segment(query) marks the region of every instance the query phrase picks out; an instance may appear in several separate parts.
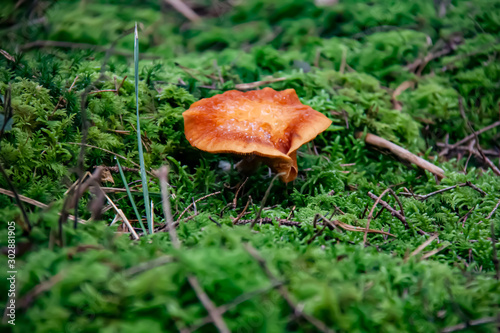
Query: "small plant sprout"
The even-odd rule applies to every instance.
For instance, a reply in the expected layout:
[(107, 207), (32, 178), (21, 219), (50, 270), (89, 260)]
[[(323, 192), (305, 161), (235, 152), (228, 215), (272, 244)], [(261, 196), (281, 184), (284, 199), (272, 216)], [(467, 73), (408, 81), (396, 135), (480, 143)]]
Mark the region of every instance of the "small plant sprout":
[(139, 100), (139, 71), (138, 67), (139, 57), (139, 46), (138, 44), (139, 40), (137, 28), (137, 22), (135, 25), (134, 53), (135, 81), (136, 112), (137, 126), (137, 135), (138, 149), (140, 161), (140, 170), (143, 193), (146, 216), (149, 232), (152, 233), (153, 231), (153, 222), (151, 214), (148, 187), (148, 183), (144, 159), (140, 129)]
[(142, 220), (141, 216), (138, 211), (136, 205), (129, 187), (127, 181), (120, 163), (119, 164), (119, 160), (115, 157), (122, 180), (128, 196), (134, 211), (135, 215), (139, 222), (144, 233), (145, 234), (147, 233), (143, 223)]

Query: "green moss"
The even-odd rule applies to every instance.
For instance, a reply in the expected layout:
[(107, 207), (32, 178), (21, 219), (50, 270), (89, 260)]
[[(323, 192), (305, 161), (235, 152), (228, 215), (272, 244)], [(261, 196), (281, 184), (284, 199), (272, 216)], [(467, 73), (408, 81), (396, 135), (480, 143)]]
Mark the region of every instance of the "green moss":
[[(427, 332), (498, 314), (500, 289), (493, 266), (490, 222), (500, 238), (499, 211), (487, 220), (499, 200), (500, 178), (473, 156), (465, 168), (467, 158), (439, 159), (436, 145), (447, 137), (451, 144), (471, 133), (461, 115), (459, 97), (468, 119), (477, 130), (498, 120), (499, 87), (498, 44), (498, 1), (453, 1), (442, 18), (433, 1), (346, 1), (321, 9), (311, 1), (284, 1), (253, 0), (237, 3), (221, 16), (202, 0), (197, 11), (208, 10), (201, 23), (189, 24), (174, 11), (161, 11), (157, 2), (60, 2), (46, 11), (48, 25), (26, 28), (21, 11), (8, 8), (8, 17), (1, 25), (20, 20), (21, 26), (1, 30), (2, 48), (14, 56), (15, 62), (0, 55), (0, 110), (13, 109), (13, 123), (1, 138), (0, 161), (20, 194), (51, 206), (47, 210), (24, 204), (34, 228), (30, 235), (17, 228), (18, 256), (18, 284), (21, 297), (58, 273), (62, 279), (37, 296), (27, 308), (18, 308), (15, 332), (167, 331), (192, 326), (208, 314), (185, 279), (194, 273), (217, 307), (249, 292), (265, 289), (224, 313), (223, 318), (232, 331), (293, 332), (317, 331), (309, 322), (297, 318), (255, 260), (243, 249), (246, 242), (257, 248), (279, 280), (283, 281), (293, 300), (302, 310), (340, 332)], [(244, 219), (254, 220), (270, 180), (265, 166), (251, 176), (232, 207), (242, 175), (220, 168), (221, 161), (235, 165), (239, 158), (225, 154), (213, 155), (194, 149), (184, 137), (182, 113), (195, 101), (235, 88), (239, 84), (271, 78), (287, 78), (269, 85), (278, 90), (293, 88), (303, 102), (329, 117), (334, 125), (298, 151), (299, 176), (292, 184), (275, 183), (261, 216), (300, 222), (300, 228), (273, 224), (257, 225), (254, 231), (232, 223), (252, 196)], [(16, 45), (35, 40), (53, 40), (109, 46), (137, 21), (145, 26), (140, 32), (140, 124), (147, 171), (170, 163), (170, 194), (175, 218), (194, 200), (221, 191), (196, 203), (197, 216), (189, 209), (178, 229), (183, 251), (173, 249), (167, 233), (161, 232), (133, 242), (107, 225), (116, 216), (112, 209), (103, 213), (102, 221), (92, 221), (73, 230), (71, 224), (63, 225), (63, 246), (58, 242), (59, 215), (68, 187), (76, 181), (75, 165), (81, 148), (83, 114), (88, 120), (84, 166), (90, 173), (96, 165), (115, 166), (114, 153), (126, 158), (121, 165), (134, 169), (138, 160), (132, 61), (133, 37), (127, 35), (117, 41), (117, 54), (104, 63), (104, 54), (91, 50), (52, 48), (15, 53)], [(368, 226), (367, 214), (374, 203), (367, 192), (379, 195), (390, 186), (398, 193), (409, 228), (387, 211), (375, 210), (369, 228), (389, 232), (396, 237), (368, 234), (369, 247), (362, 247), (364, 233), (312, 225), (316, 213), (361, 228)], [(439, 184), (431, 174), (368, 148), (355, 132), (372, 132), (400, 145), (444, 168), (447, 176)], [(21, 213), (11, 198), (0, 194), (0, 221), (22, 221)], [(469, 181), (488, 194), (484, 195), (465, 185), (421, 201), (401, 194), (405, 188), (421, 195)], [(152, 177), (149, 185), (156, 224), (164, 224), (158, 180)], [(174, 261), (132, 275), (130, 268), (168, 254)], [(107, 193), (128, 218), (135, 216), (125, 192)], [(408, 70), (408, 65), (448, 47), (448, 53), (427, 63), (418, 73)], [(483, 149), (498, 149), (498, 127), (480, 135)], [(78, 204), (79, 217), (88, 219), (91, 195), (86, 192)], [(421, 232), (440, 234), (419, 255), (407, 257), (429, 238)], [(392, 92), (407, 80), (415, 84), (395, 98)], [(135, 171), (126, 172), (133, 190), (141, 176)], [(472, 331), (496, 331), (492, 323), (468, 328)], [(134, 195), (140, 214), (145, 213), (141, 195)], [(103, 186), (123, 187), (114, 173), (115, 183), (105, 182)], [(393, 207), (399, 204), (389, 195), (383, 198)], [(0, 294), (6, 296), (8, 285), (0, 283)], [(422, 261), (422, 255), (433, 250), (440, 251)], [(0, 178), (0, 188), (9, 189), (5, 179)], [(215, 331), (210, 323), (198, 331)], [(0, 230), (0, 239), (7, 239), (7, 229)], [(9, 106), (5, 100), (10, 88), (12, 100)], [(7, 257), (1, 257), (0, 264), (5, 268)], [(90, 91), (82, 105), (82, 93)]]

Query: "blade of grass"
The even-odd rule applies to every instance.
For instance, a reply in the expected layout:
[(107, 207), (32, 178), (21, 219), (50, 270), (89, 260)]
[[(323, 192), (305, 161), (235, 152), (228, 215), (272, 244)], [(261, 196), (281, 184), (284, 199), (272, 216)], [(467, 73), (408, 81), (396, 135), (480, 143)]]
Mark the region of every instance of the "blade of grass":
[(141, 177), (143, 192), (144, 202), (146, 213), (146, 217), (148, 225), (149, 232), (152, 233), (153, 231), (153, 223), (149, 203), (150, 203), (148, 189), (148, 184), (147, 177), (144, 160), (141, 136), (139, 114), (139, 89), (138, 85), (139, 75), (138, 71), (139, 51), (138, 38), (137, 23), (135, 24), (134, 55), (135, 77), (136, 112), (137, 122), (137, 127), (138, 149), (140, 160)]
[(120, 174), (129, 198), (135, 214), (140, 224), (144, 234), (147, 234), (146, 230), (143, 223), (140, 215), (137, 208), (131, 192), (126, 179), (120, 163), (119, 163), (118, 159), (116, 159)]

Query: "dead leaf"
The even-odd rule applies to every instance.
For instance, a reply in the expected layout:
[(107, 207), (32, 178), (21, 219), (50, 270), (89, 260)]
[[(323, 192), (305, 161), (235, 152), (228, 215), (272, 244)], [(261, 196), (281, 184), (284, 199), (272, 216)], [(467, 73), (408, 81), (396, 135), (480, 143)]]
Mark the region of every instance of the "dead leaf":
[(107, 169), (103, 169), (101, 175), (101, 182), (110, 182), (114, 184), (115, 183), (110, 171)]

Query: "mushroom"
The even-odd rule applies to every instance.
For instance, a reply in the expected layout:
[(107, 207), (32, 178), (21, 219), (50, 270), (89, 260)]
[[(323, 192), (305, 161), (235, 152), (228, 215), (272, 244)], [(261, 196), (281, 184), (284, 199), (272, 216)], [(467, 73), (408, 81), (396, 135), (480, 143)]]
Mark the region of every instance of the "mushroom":
[(312, 140), (320, 133), (327, 129), (332, 123), (325, 115), (301, 103), (294, 89), (279, 91), (269, 88), (260, 90), (244, 92), (233, 90), (194, 103), (188, 110), (183, 113), (185, 129), (185, 136), (191, 145), (201, 150), (213, 153), (229, 153), (246, 155), (243, 161), (236, 165), (240, 171), (247, 172), (253, 169), (261, 163), (268, 165), (274, 172), (281, 173), (280, 178), (283, 182), (293, 181), (297, 176), (298, 170), (296, 153), (299, 147)]

